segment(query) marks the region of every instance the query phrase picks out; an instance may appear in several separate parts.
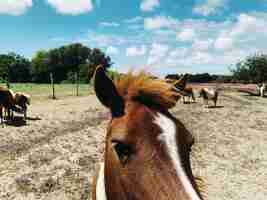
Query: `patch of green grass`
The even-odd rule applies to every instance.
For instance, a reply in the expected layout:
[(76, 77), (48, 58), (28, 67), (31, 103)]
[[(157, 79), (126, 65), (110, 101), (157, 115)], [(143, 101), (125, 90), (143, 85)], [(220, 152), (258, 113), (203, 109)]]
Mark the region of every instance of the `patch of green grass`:
[[(24, 83), (16, 83), (14, 84), (10, 84), (10, 89), (11, 89), (15, 92), (23, 92), (28, 94), (32, 96), (33, 101), (39, 101), (46, 100), (52, 97), (52, 88), (50, 84), (44, 84)], [(76, 96), (76, 85), (72, 84), (55, 84), (55, 93), (56, 99), (60, 99), (73, 96)], [(92, 86), (88, 84), (80, 84), (79, 89), (79, 96), (85, 96), (91, 94), (92, 94)], [(0, 86), (5, 87), (7, 86), (4, 84), (0, 84)]]

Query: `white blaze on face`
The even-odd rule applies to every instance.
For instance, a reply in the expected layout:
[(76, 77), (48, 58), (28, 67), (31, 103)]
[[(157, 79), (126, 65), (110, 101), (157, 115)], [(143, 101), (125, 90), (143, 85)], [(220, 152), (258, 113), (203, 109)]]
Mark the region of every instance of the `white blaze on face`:
[(176, 125), (172, 120), (168, 118), (164, 115), (158, 112), (155, 118), (155, 123), (161, 128), (162, 132), (158, 137), (159, 140), (166, 145), (167, 152), (169, 155), (173, 163), (177, 173), (178, 177), (180, 177), (181, 182), (184, 187), (186, 192), (191, 199), (194, 200), (200, 200), (199, 196), (198, 195), (192, 185), (182, 166), (181, 161), (181, 159), (178, 153), (178, 145), (176, 141)]
[(97, 179), (96, 190), (96, 200), (105, 200), (107, 199), (106, 195), (105, 186), (104, 171), (104, 163), (101, 163), (101, 164), (98, 177)]

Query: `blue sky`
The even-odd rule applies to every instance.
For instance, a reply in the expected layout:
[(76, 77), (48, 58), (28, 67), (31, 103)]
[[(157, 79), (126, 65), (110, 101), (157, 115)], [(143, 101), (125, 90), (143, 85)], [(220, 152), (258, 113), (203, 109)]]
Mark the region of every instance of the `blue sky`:
[(144, 68), (158, 75), (164, 75), (168, 73), (200, 73), (205, 72), (221, 74), (228, 74), (230, 65), (254, 53), (267, 53), (267, 0), (133, 0), (0, 0), (0, 22), (1, 26), (0, 33), (0, 53), (15, 52), (31, 58), (38, 49), (48, 49), (75, 42), (80, 42), (92, 48), (100, 48), (111, 57), (115, 68), (121, 71), (126, 71), (131, 68), (136, 69)]

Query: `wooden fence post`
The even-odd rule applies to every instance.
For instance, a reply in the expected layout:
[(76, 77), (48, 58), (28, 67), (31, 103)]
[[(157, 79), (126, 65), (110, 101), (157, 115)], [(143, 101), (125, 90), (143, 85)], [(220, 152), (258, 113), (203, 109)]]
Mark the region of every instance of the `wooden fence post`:
[(56, 99), (55, 94), (55, 89), (54, 84), (53, 73), (50, 73), (50, 78), (52, 90), (52, 99)]
[(78, 72), (75, 73), (76, 87), (76, 96), (79, 96), (79, 77)]
[(8, 76), (6, 83), (7, 88), (10, 89), (10, 83), (9, 78)]

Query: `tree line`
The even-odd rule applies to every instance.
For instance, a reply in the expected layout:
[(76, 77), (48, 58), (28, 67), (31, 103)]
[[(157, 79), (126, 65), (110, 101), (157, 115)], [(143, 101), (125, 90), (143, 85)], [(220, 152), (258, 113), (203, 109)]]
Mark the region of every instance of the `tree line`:
[(267, 55), (265, 54), (257, 54), (250, 56), (243, 60), (237, 63), (231, 70), (231, 71), (233, 75), (233, 79), (236, 80), (246, 83), (260, 83), (267, 82)]
[[(66, 83), (64, 82), (72, 83), (76, 82), (83, 83), (88, 83), (94, 72), (95, 68), (98, 64), (102, 64), (105, 69), (109, 69), (112, 64), (110, 57), (100, 50), (96, 48), (92, 49), (79, 43), (75, 43), (48, 50), (38, 50), (31, 60), (15, 53), (0, 54), (0, 82), (11, 82), (15, 83), (17, 82), (50, 83), (51, 79), (50, 75), (53, 74), (53, 79), (54, 83)], [(189, 74), (189, 81), (201, 83), (211, 82), (238, 83), (236, 82), (247, 83), (259, 83), (267, 81), (267, 54), (256, 54), (246, 58), (232, 66), (230, 69), (232, 75), (215, 75), (207, 73), (193, 74)], [(179, 74), (170, 74), (166, 76), (166, 78), (177, 79), (181, 78)], [(113, 71), (109, 73), (113, 77), (118, 76), (118, 72)]]
[(78, 80), (83, 83), (87, 83), (93, 75), (95, 68), (98, 64), (102, 64), (105, 69), (108, 69), (112, 64), (110, 57), (105, 55), (101, 50), (96, 48), (92, 49), (79, 43), (75, 43), (73, 44), (67, 45), (52, 49), (48, 50), (40, 50), (35, 54), (31, 60), (20, 55), (14, 53), (2, 54), (0, 56), (0, 82), (11, 82), (15, 83), (17, 82), (50, 83), (50, 75), (53, 74), (53, 81), (56, 83), (69, 82), (73, 82)]
[[(189, 82), (198, 83), (206, 83), (213, 82), (230, 83), (232, 80), (232, 76), (230, 75), (218, 75), (206, 73), (198, 73), (196, 74), (188, 74), (188, 80)], [(169, 79), (175, 79), (177, 80), (182, 77), (183, 74), (169, 74), (164, 78)]]
[[(230, 69), (231, 75), (216, 75), (207, 73), (195, 74), (189, 74), (189, 82), (204, 83), (212, 82), (227, 83), (260, 83), (267, 82), (267, 54), (255, 54), (250, 56), (249, 56), (235, 64), (230, 67)], [(172, 79), (176, 79), (178, 80), (181, 76), (181, 74), (170, 74), (165, 77), (166, 78)]]

